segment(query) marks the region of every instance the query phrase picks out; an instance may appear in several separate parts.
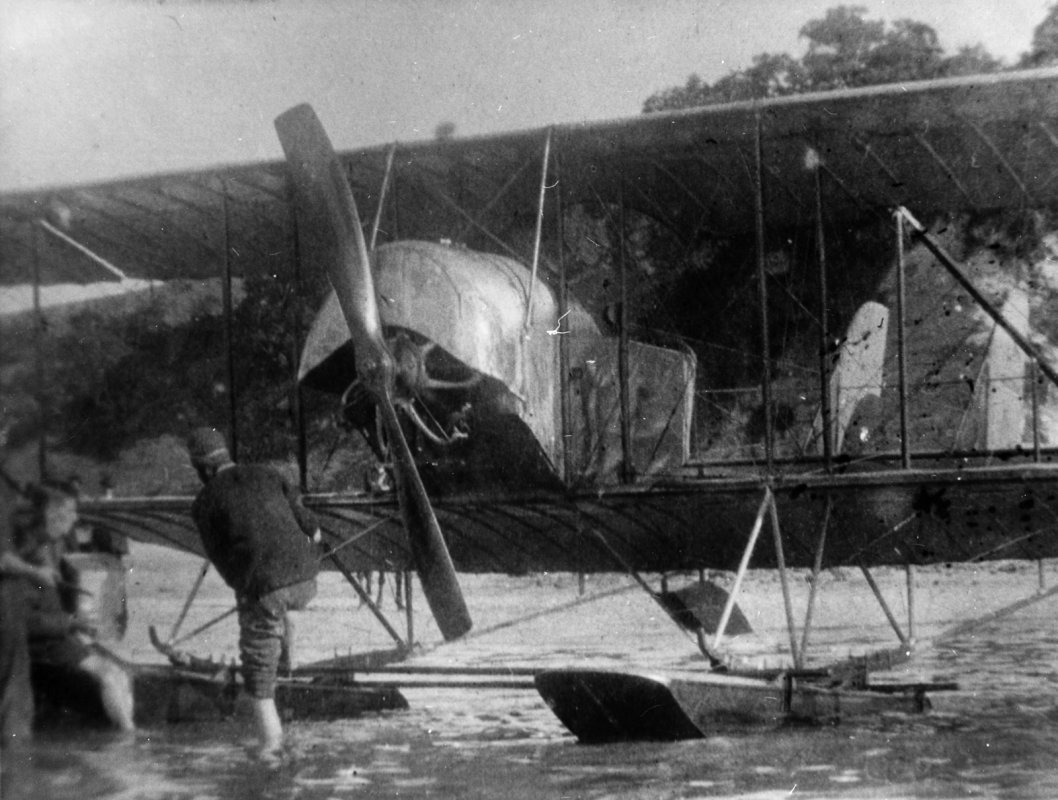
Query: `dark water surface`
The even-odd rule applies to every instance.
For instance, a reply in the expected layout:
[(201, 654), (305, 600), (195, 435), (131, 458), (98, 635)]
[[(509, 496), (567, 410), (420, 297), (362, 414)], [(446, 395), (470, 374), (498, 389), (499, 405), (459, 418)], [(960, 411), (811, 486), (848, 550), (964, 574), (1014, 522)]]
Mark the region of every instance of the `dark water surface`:
[[(265, 764), (251, 756), (252, 731), (246, 721), (178, 725), (139, 732), (127, 740), (113, 734), (50, 732), (37, 737), (27, 778), (28, 797), (55, 800), (102, 798), (335, 798), (350, 797), (571, 798), (816, 797), (839, 798), (1058, 798), (1058, 627), (1053, 623), (1058, 601), (1049, 600), (962, 638), (914, 656), (907, 675), (956, 679), (960, 691), (934, 696), (934, 710), (925, 716), (884, 715), (852, 724), (732, 733), (696, 741), (585, 746), (575, 742), (534, 692), (513, 690), (405, 690), (412, 709), (344, 721), (288, 724), (289, 752), (279, 764)], [(672, 632), (632, 595), (617, 595), (574, 624), (549, 619), (520, 632), (435, 651), (433, 663), (501, 664), (554, 666), (580, 664), (658, 670), (673, 663), (685, 671), (699, 663), (685, 638)], [(829, 625), (821, 614), (821, 636), (843, 645), (865, 630), (884, 633), (884, 627)], [(997, 591), (962, 577), (944, 590), (950, 593)], [(750, 596), (746, 613), (764, 629), (774, 624), (775, 610), (757, 611)], [(925, 613), (946, 617), (945, 599), (920, 594)], [(494, 606), (513, 596), (506, 585), (494, 585)], [(777, 652), (775, 641), (756, 645), (758, 652)], [(775, 600), (766, 586), (756, 596)]]

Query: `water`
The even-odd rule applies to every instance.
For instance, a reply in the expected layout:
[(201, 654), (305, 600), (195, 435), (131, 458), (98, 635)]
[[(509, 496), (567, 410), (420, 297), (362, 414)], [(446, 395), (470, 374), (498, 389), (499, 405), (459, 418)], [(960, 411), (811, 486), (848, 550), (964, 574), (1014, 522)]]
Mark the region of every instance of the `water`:
[[(1049, 600), (957, 640), (917, 655), (900, 675), (955, 679), (959, 691), (934, 695), (934, 710), (926, 715), (885, 715), (851, 724), (734, 733), (695, 741), (588, 746), (577, 743), (532, 691), (406, 689), (411, 709), (349, 720), (288, 724), (289, 750), (280, 762), (268, 765), (252, 756), (252, 731), (246, 721), (174, 725), (122, 738), (116, 734), (52, 731), (39, 736), (31, 751), (27, 797), (54, 800), (102, 798), (303, 798), (309, 800), (345, 797), (578, 798), (809, 797), (842, 798), (1058, 798), (1058, 632), (1053, 624), (1057, 601)], [(700, 664), (687, 638), (672, 629), (647, 599), (627, 591), (578, 609), (429, 653), (420, 660), (440, 664), (586, 665), (657, 670), (665, 666), (688, 670)], [(922, 612), (921, 636), (947, 624), (953, 608), (971, 603), (983, 608), (1034, 589), (1035, 567), (1006, 571), (990, 569), (933, 573), (921, 579), (915, 602)], [(570, 578), (469, 578), (472, 610), (480, 626), (571, 597)], [(834, 654), (851, 641), (885, 639), (885, 618), (855, 612), (856, 626), (847, 621), (859, 589), (843, 577), (830, 587), (837, 604), (817, 612), (821, 648)], [(735, 645), (759, 658), (777, 658), (783, 640), (782, 605), (769, 576), (751, 582), (744, 607), (758, 631), (755, 642)], [(329, 586), (319, 608), (304, 620), (298, 636), (313, 638), (336, 617)], [(588, 590), (618, 586), (619, 579), (591, 579)], [(895, 573), (880, 580), (890, 597), (899, 587)], [(354, 615), (360, 636), (369, 636), (362, 611)], [(795, 605), (806, 596), (801, 585), (795, 589)]]

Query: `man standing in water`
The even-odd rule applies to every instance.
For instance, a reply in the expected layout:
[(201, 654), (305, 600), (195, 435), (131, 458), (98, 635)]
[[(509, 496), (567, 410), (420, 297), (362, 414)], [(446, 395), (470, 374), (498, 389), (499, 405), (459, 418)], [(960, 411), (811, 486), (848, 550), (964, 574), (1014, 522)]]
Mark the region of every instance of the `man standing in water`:
[(206, 554), (223, 579), (235, 592), (238, 606), (240, 659), (246, 690), (250, 697), (262, 755), (276, 754), (282, 744), (282, 727), (274, 699), (276, 677), (281, 658), (289, 659), (292, 631), (287, 611), (303, 609), (315, 595), (319, 558), (313, 543), (320, 541), (320, 531), (313, 516), (303, 507), (289, 483), (276, 470), (260, 465), (236, 465), (231, 458), (223, 435), (211, 428), (199, 428), (187, 439), (190, 459), (204, 485), (192, 506), (192, 516), (198, 528)]

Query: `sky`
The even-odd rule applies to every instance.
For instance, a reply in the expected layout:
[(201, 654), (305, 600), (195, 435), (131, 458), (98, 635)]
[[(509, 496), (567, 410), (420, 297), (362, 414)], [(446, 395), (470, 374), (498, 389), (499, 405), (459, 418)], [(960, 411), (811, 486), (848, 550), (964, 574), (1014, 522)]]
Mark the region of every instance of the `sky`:
[[(711, 82), (763, 52), (804, 53), (798, 30), (841, 0), (534, 0), (435, 0), (388, 0), (220, 2), (3, 0), (0, 4), (0, 193), (279, 158), (272, 119), (299, 102), (312, 102), (338, 149), (430, 138), (440, 122), (454, 122), (458, 136), (636, 115), (650, 94), (683, 83), (692, 72)], [(859, 0), (870, 19), (912, 18), (934, 26), (947, 53), (978, 42), (1010, 64), (1029, 48), (1033, 30), (1054, 0)]]

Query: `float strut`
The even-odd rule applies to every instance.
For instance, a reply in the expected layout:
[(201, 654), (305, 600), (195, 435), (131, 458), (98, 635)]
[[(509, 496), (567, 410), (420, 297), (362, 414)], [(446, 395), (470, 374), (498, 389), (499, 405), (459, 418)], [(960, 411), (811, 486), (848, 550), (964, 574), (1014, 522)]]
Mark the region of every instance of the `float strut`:
[(814, 559), (810, 585), (798, 662), (803, 663), (807, 650), (814, 607), (818, 586), (830, 517), (832, 509), (832, 497), (828, 492), (823, 522)]
[(338, 557), (333, 549), (329, 548), (325, 555), (335, 566), (354, 590), (363, 603), (367, 606), (386, 631), (401, 649), (405, 648), (404, 640), (388, 620), (346, 565)]
[(868, 568), (865, 563), (861, 561), (859, 565), (862, 572), (884, 613), (897, 635), (901, 643), (905, 648), (909, 646), (910, 642), (901, 630), (895, 617)]
[(724, 634), (734, 608), (736, 600), (764, 521), (764, 516), (772, 502), (771, 487), (766, 487), (764, 497), (761, 503), (737, 572), (732, 589), (728, 596), (713, 642), (713, 647), (718, 648)]
[(782, 542), (776, 503), (773, 494), (769, 505), (777, 563), (779, 570), (789, 637), (790, 643), (791, 657), (794, 661), (795, 670), (801, 668), (801, 661), (796, 639), (796, 632), (789, 583)]

